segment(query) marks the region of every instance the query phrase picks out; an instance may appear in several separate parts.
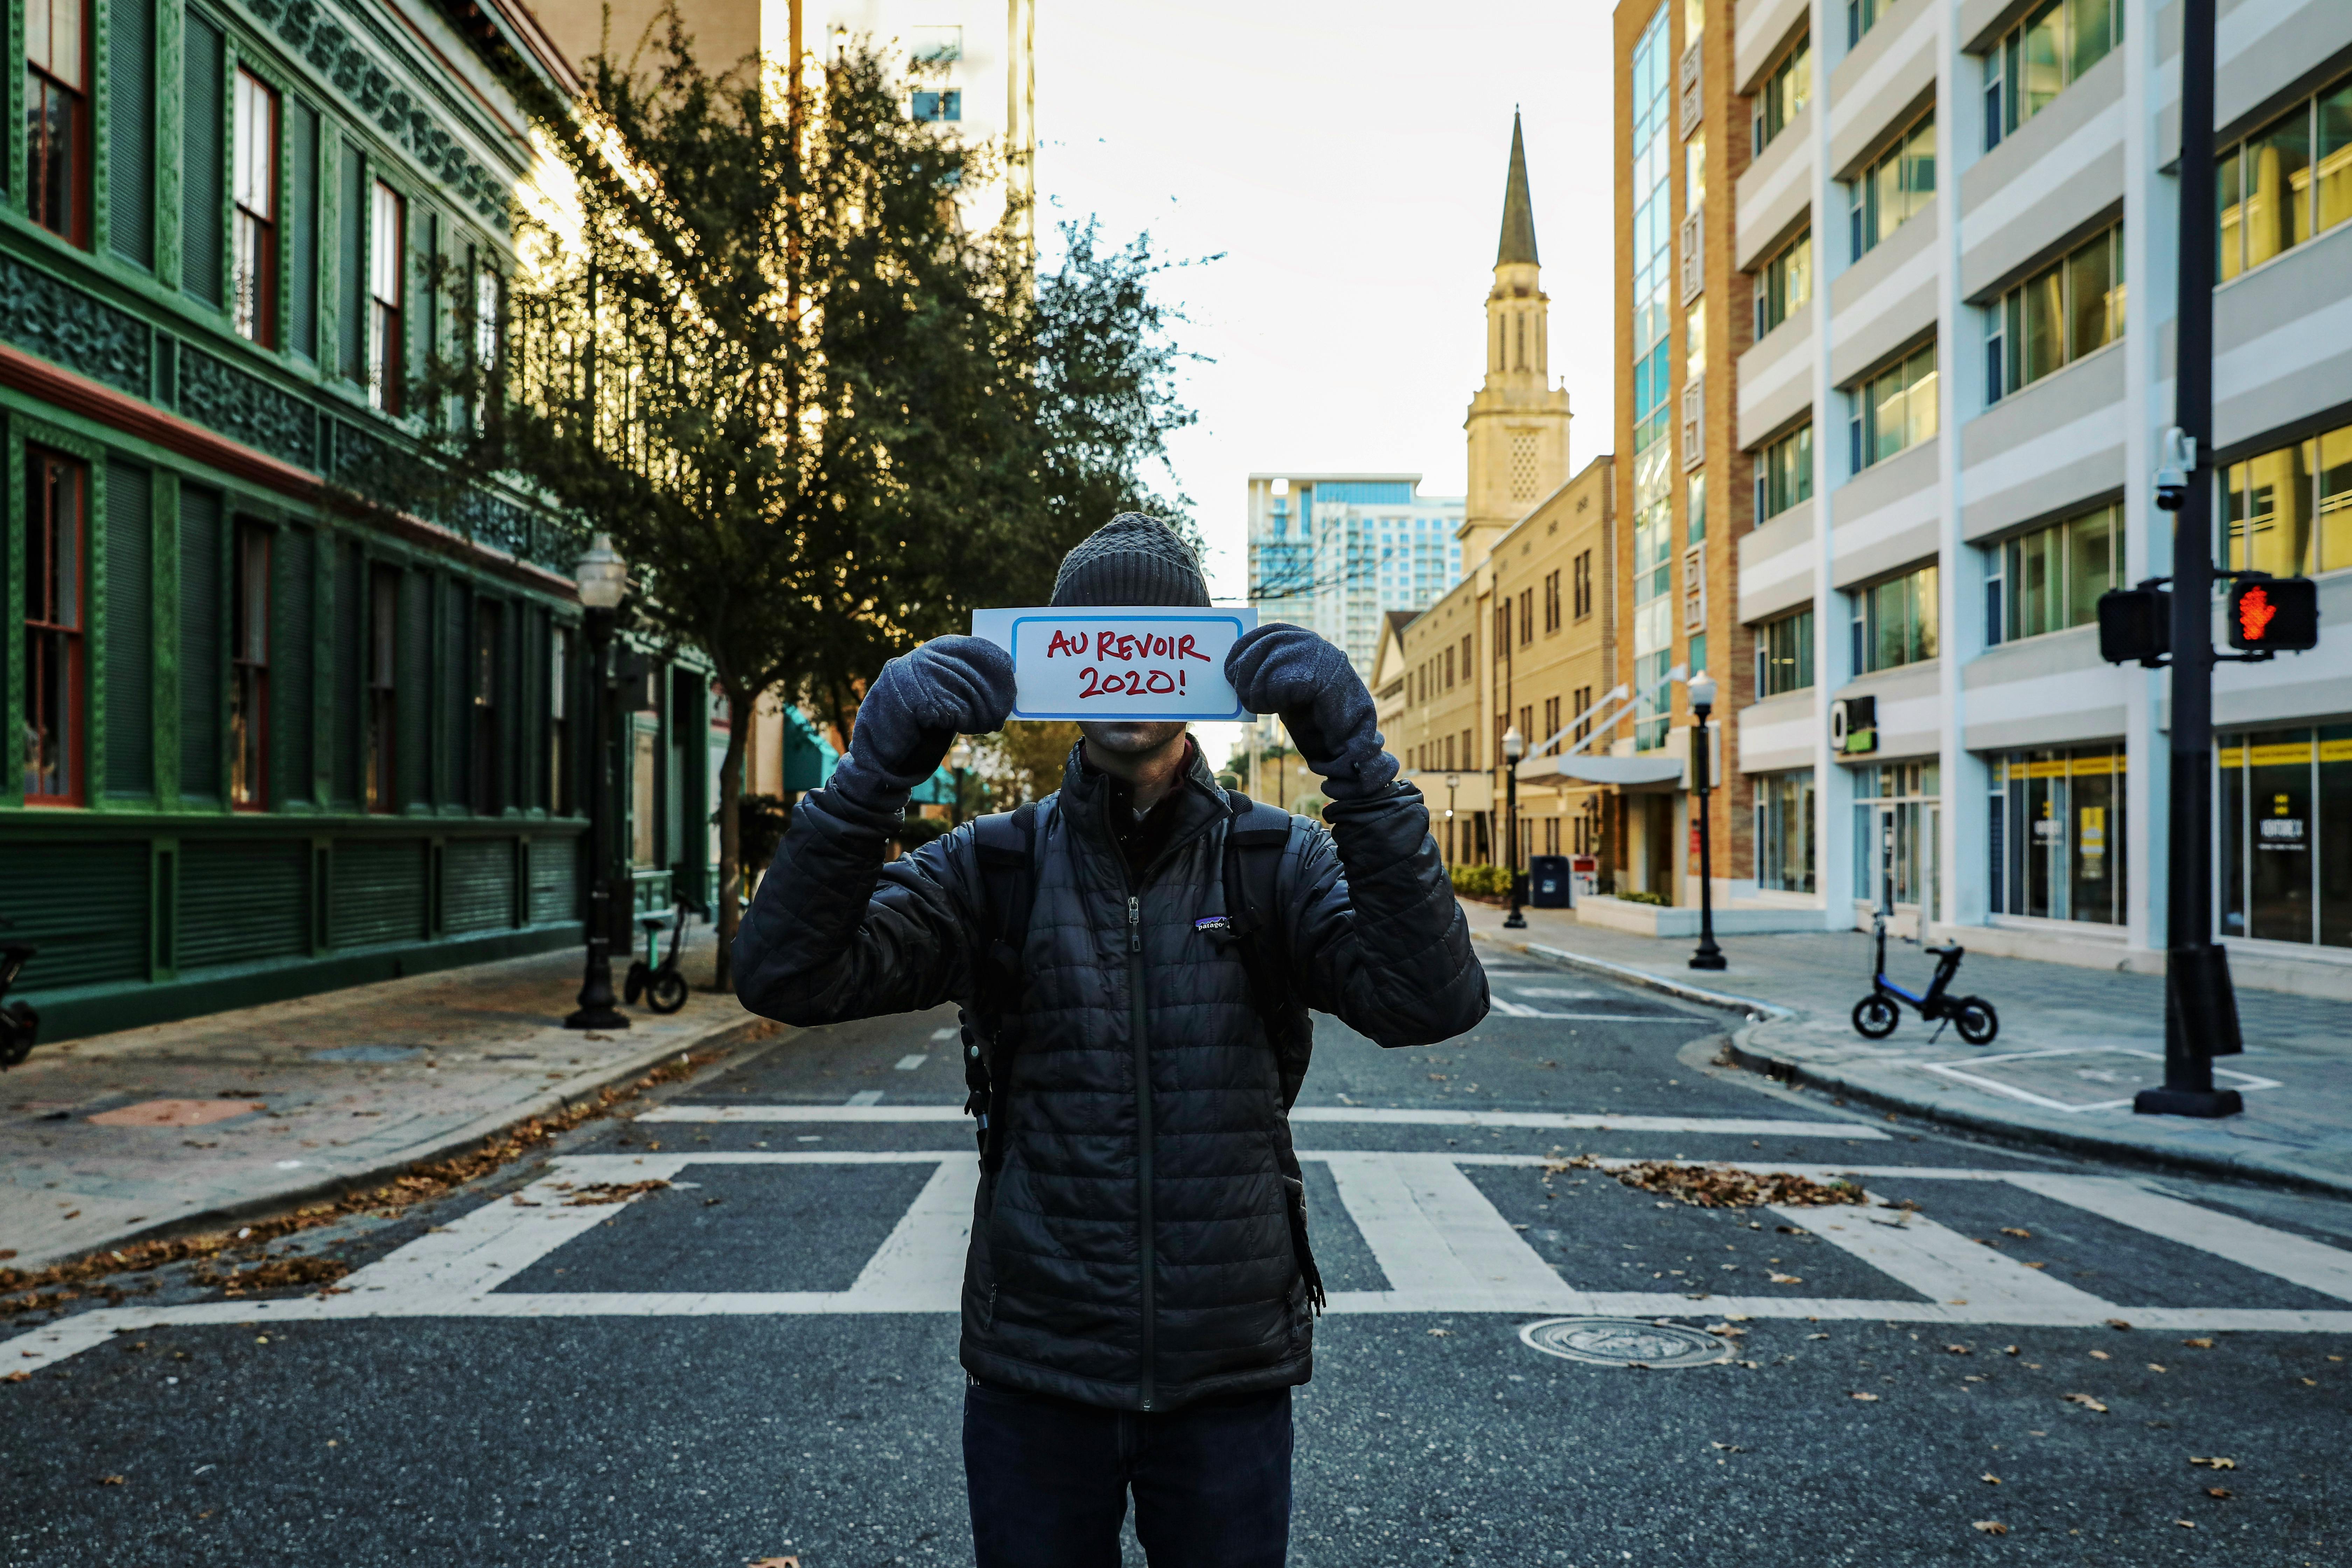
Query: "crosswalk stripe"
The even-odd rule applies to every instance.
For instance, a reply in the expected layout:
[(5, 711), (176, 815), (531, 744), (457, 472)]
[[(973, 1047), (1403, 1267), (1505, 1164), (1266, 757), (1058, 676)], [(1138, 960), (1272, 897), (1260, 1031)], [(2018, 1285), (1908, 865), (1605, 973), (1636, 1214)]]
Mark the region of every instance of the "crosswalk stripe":
[(1546, 1303), (1575, 1294), (1517, 1234), (1456, 1165), (1442, 1155), (1351, 1153), (1325, 1156), (1342, 1203), (1391, 1287), (1391, 1291), (1445, 1300)]
[[(1293, 1123), (1434, 1126), (1554, 1131), (1700, 1133), (1748, 1137), (1832, 1137), (1846, 1141), (1884, 1142), (1890, 1136), (1881, 1129), (1862, 1123), (1762, 1119), (1350, 1106), (1297, 1106), (1288, 1115)], [(967, 1115), (959, 1104), (877, 1104), (858, 1099), (848, 1104), (664, 1105), (638, 1115), (639, 1122), (745, 1123), (845, 1122), (875, 1124), (961, 1121)]]
[(978, 1160), (958, 1157), (944, 1160), (852, 1285), (847, 1294), (881, 1310), (925, 1311), (959, 1310), (978, 1184)]
[(2352, 1300), (2352, 1253), (2221, 1212), (2158, 1194), (2125, 1178), (2019, 1173), (2011, 1178), (2019, 1186), (2137, 1229), (2192, 1247), (2326, 1295)]
[(1867, 1263), (1932, 1300), (1978, 1309), (2052, 1312), (2097, 1321), (2116, 1313), (2111, 1303), (2047, 1276), (1912, 1211), (1851, 1207), (1822, 1209), (1772, 1205), (1773, 1212)]

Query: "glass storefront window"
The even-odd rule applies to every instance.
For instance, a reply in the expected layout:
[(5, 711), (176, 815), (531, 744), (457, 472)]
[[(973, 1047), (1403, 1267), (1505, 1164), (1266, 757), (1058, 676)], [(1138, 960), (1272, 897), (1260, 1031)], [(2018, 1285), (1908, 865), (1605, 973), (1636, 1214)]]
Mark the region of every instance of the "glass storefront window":
[(2124, 850), (2126, 758), (2120, 744), (2092, 747), (2012, 752), (1990, 762), (1992, 798), (1990, 818), (1990, 908), (1996, 913), (2117, 925), (2125, 919), (2126, 895)]
[(2220, 818), (2220, 927), (2223, 936), (2352, 948), (2352, 726), (2340, 725), (2237, 734), (2221, 738), (2217, 747)]
[(1889, 908), (1909, 904), (1933, 912), (1937, 904), (1940, 768), (1937, 762), (1887, 763), (1858, 769), (1854, 774), (1854, 897)]
[(1758, 850), (1758, 885), (1762, 889), (1811, 894), (1815, 891), (1815, 791), (1811, 768), (1758, 775), (1755, 779), (1755, 835)]

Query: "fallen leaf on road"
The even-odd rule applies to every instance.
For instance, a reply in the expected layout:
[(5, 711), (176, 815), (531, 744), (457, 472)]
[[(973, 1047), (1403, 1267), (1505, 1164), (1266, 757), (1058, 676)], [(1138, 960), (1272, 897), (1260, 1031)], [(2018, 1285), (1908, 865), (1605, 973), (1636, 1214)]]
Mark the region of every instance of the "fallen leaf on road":
[(563, 1206), (589, 1206), (621, 1203), (642, 1194), (671, 1187), (671, 1183), (662, 1178), (626, 1183), (593, 1183), (583, 1184), (566, 1197)]
[(1744, 1329), (1733, 1326), (1727, 1322), (1709, 1326), (1706, 1331), (1711, 1334), (1727, 1338), (1735, 1338), (1743, 1336), (1748, 1331)]
[(2192, 1530), (2197, 1527), (2194, 1521), (2183, 1519), (2178, 1519), (2173, 1521), (2180, 1527)]
[(1451, 1330), (1440, 1328), (1433, 1328), (1426, 1331), (1432, 1337), (1451, 1337), (1453, 1333)]
[(1773, 1271), (1768, 1271), (1768, 1278), (1770, 1282), (1777, 1284), (1795, 1284), (1803, 1282), (1802, 1278)]
[(1988, 1484), (1996, 1485), (2001, 1484), (2000, 1478), (1990, 1472), (1980, 1474), (1980, 1480)]
[[(1866, 1204), (1866, 1196), (1858, 1185), (1839, 1179), (1825, 1183), (1788, 1172), (1757, 1173), (1724, 1164), (1687, 1164), (1654, 1161), (1632, 1163), (1611, 1173), (1622, 1184), (1702, 1207), (1749, 1207), (1769, 1205), (1804, 1206)], [(1549, 1175), (1572, 1169), (1608, 1169), (1603, 1161), (1586, 1153), (1547, 1162), (1542, 1169)]]
[(1813, 1341), (1827, 1340), (1830, 1336), (1825, 1332), (1816, 1332), (1806, 1335), (1806, 1339)]
[(353, 1265), (339, 1259), (318, 1258), (286, 1258), (269, 1260), (243, 1268), (222, 1271), (208, 1262), (196, 1265), (188, 1274), (189, 1282), (203, 1287), (219, 1287), (231, 1299), (251, 1290), (308, 1285), (331, 1285), (351, 1272)]
[(516, 1206), (543, 1206), (536, 1200), (528, 1199), (518, 1194), (512, 1196), (510, 1202)]
[(2233, 1470), (2238, 1467), (2234, 1458), (2226, 1457), (2202, 1458), (2191, 1456), (2188, 1460), (2192, 1466), (2202, 1467), (2216, 1470)]
[(2102, 1351), (2093, 1350), (2087, 1353), (2093, 1358), (2104, 1361), (2111, 1359), (2108, 1353)]
[(2023, 1267), (2032, 1269), (2044, 1269), (2048, 1265), (2044, 1262), (2034, 1261), (2023, 1263)]
[(1712, 1441), (1710, 1447), (1717, 1450), (1731, 1452), (1743, 1452), (1748, 1451), (1740, 1446), (1717, 1441)]
[(2003, 1353), (2011, 1356), (2016, 1356), (2021, 1353), (2020, 1348), (2014, 1344), (2004, 1347)]
[(2107, 1405), (2091, 1395), (2081, 1393), (2068, 1393), (2062, 1396), (2065, 1402), (2074, 1403), (2098, 1413), (2105, 1413), (2109, 1410)]
[(2168, 1369), (2160, 1363), (2147, 1363), (2148, 1370), (2160, 1373), (2166, 1373)]
[(1850, 1394), (1851, 1399), (1861, 1402), (1878, 1402), (1880, 1398), (1878, 1394), (1864, 1392), (1856, 1392)]
[(2224, 1500), (2233, 1498), (2234, 1492), (2230, 1489), (2217, 1486), (2206, 1489), (2206, 1494), (2210, 1497)]
[(2215, 1342), (2210, 1338), (2192, 1338), (2181, 1342), (2185, 1347), (2203, 1350), (2213, 1348)]
[(2120, 1331), (2128, 1331), (2133, 1327), (2129, 1321), (2119, 1318), (2111, 1318), (2105, 1321), (2106, 1326)]
[(16, 1384), (30, 1381), (31, 1373), (26, 1371), (16, 1371), (0, 1376), (0, 1383)]
[(97, 1478), (95, 1484), (105, 1486), (120, 1486), (125, 1484), (125, 1476), (119, 1474), (113, 1474)]
[(2032, 1239), (2032, 1234), (2028, 1229), (2011, 1226), (1999, 1227), (2001, 1234), (2022, 1239)]
[(2300, 1380), (2303, 1384), (2311, 1386), (2317, 1386), (2316, 1380), (2308, 1377), (2305, 1377)]
[(2009, 1529), (2004, 1523), (1995, 1521), (1979, 1521), (1973, 1522), (1972, 1528), (1979, 1532), (1995, 1536), (2004, 1536), (2009, 1532)]
[(800, 1568), (800, 1559), (796, 1556), (762, 1558), (751, 1563), (748, 1568)]
[(1972, 1353), (1970, 1347), (1956, 1344), (1948, 1344), (1943, 1347), (1947, 1352), (1958, 1355), (1968, 1355)]

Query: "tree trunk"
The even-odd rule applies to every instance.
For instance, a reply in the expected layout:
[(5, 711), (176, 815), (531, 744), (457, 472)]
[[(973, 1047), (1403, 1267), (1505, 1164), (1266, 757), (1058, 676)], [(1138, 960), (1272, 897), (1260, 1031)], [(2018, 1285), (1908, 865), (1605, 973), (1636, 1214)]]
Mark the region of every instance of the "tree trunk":
[(742, 794), (743, 769), (757, 696), (746, 697), (730, 686), (726, 689), (730, 714), (729, 740), (720, 769), (719, 806), (720, 847), (719, 868), (714, 897), (718, 933), (714, 988), (725, 994), (734, 991), (730, 949), (740, 926), (743, 875), (740, 811)]

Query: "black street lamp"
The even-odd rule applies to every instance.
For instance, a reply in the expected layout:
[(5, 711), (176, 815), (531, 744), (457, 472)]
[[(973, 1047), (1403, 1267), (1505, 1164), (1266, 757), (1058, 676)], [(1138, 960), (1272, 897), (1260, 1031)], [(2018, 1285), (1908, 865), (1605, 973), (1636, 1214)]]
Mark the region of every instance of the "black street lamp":
[(2166, 445), (2187, 459), (2179, 470), (2158, 474), (2158, 505), (2175, 513), (2170, 612), (2171, 694), (2165, 1085), (2137, 1093), (2136, 1112), (2215, 1118), (2242, 1111), (2239, 1091), (2214, 1088), (2212, 1057), (2242, 1050), (2239, 1023), (2225, 949), (2212, 941), (2213, 866), (2211, 713), (2213, 551), (2211, 443), (2214, 181), (2215, 0), (2184, 0), (2182, 37), (2175, 422), (2181, 439)]
[(1691, 732), (1693, 781), (1698, 821), (1701, 929), (1699, 945), (1687, 963), (1696, 970), (1721, 971), (1727, 967), (1727, 960), (1716, 942), (1712, 922), (1711, 837), (1708, 807), (1710, 756), (1708, 721), (1717, 691), (1714, 679), (1703, 669), (1688, 680), (1687, 690), (1694, 721)]
[(1509, 911), (1504, 923), (1506, 929), (1525, 929), (1527, 924), (1523, 915), (1518, 863), (1517, 795), (1517, 767), (1524, 750), (1524, 738), (1514, 723), (1507, 728), (1502, 742), (1507, 765), (1507, 813), (1506, 839), (1509, 899)]
[(964, 784), (966, 774), (972, 759), (972, 751), (968, 742), (960, 737), (949, 754), (947, 761), (952, 772), (954, 783), (954, 796), (951, 807), (951, 827), (960, 826), (963, 818)]
[(1445, 858), (1449, 868), (1458, 860), (1454, 835), (1455, 800), (1460, 780), (1459, 773), (1448, 772), (1444, 777), (1448, 793), (1448, 803), (1445, 813), (1446, 832), (1445, 844)]
[(584, 611), (589, 680), (589, 890), (584, 971), (576, 1010), (563, 1020), (566, 1028), (591, 1030), (625, 1029), (631, 1019), (616, 1008), (612, 976), (611, 845), (610, 759), (607, 717), (613, 698), (608, 689), (610, 649), (626, 583), (626, 566), (612, 549), (608, 535), (597, 534), (576, 565), (578, 595)]

